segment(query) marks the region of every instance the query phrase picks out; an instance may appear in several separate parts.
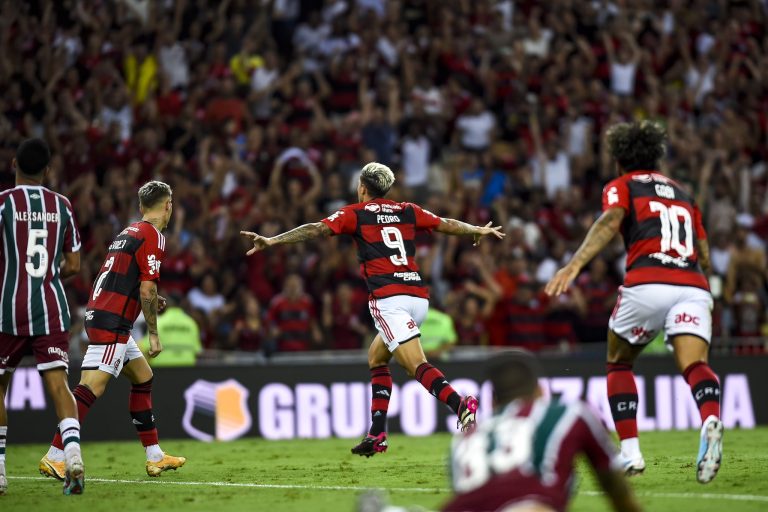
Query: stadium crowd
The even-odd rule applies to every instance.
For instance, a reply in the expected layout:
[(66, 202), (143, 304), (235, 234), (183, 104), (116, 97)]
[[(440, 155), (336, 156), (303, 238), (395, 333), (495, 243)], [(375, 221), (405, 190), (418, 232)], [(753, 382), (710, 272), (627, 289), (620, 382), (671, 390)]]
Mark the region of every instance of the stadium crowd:
[[(764, 2), (725, 0), (620, 1), (592, 0), (324, 0), (82, 0), (3, 2), (0, 14), (0, 153), (9, 164), (18, 143), (28, 136), (44, 136), (55, 152), (49, 186), (71, 197), (84, 240), (82, 273), (67, 286), (79, 318), (110, 239), (138, 215), (136, 188), (151, 177), (167, 181), (174, 189), (174, 210), (162, 269), (161, 292), (197, 319), (206, 348), (274, 351), (361, 348), (374, 332), (350, 239), (334, 238), (245, 257), (247, 242), (238, 235), (242, 228), (268, 235), (332, 214), (340, 205), (355, 201), (356, 171), (372, 159), (391, 166), (399, 178), (391, 198), (419, 202), (434, 212), (481, 225), (493, 218), (509, 233), (503, 242), (486, 241), (475, 250), (470, 242), (426, 233), (419, 241), (419, 261), (436, 307), (452, 316), (458, 345), (520, 345), (535, 350), (603, 340), (623, 268), (623, 247), (619, 240), (583, 274), (566, 298), (546, 300), (541, 288), (574, 249), (599, 211), (601, 186), (616, 173), (606, 157), (602, 135), (609, 124), (632, 119), (653, 119), (667, 126), (670, 144), (665, 171), (692, 191), (703, 211), (712, 246), (715, 334), (724, 337), (767, 335), (766, 243), (768, 234), (768, 40)], [(2, 184), (9, 187), (14, 177), (8, 164)]]

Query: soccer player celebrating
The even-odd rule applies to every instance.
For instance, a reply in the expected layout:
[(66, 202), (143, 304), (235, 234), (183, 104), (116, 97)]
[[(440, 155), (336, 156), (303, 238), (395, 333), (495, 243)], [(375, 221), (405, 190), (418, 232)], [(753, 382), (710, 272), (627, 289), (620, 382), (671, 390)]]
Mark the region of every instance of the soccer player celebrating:
[[(165, 300), (157, 294), (157, 288), (165, 247), (165, 238), (161, 233), (167, 226), (172, 213), (172, 190), (166, 183), (151, 181), (141, 187), (138, 193), (139, 205), (143, 218), (124, 229), (109, 246), (106, 258), (92, 288), (85, 314), (85, 328), (90, 342), (82, 363), (80, 384), (74, 390), (80, 421), (84, 420), (94, 402), (103, 394), (110, 379), (123, 373), (132, 383), (129, 402), (130, 414), (147, 456), (146, 471), (149, 476), (159, 476), (163, 471), (182, 467), (187, 459), (166, 454), (160, 449), (152, 408), (151, 394), (153, 375), (152, 370), (130, 334), (134, 322), (141, 310), (147, 323), (150, 346), (149, 355), (153, 358), (163, 350), (158, 334), (157, 321), (158, 312), (164, 308)], [(55, 435), (50, 449), (40, 462), (39, 469), (42, 474), (60, 479), (62, 475), (62, 428)]]
[(696, 471), (698, 482), (707, 483), (716, 476), (721, 460), (723, 425), (720, 419), (720, 385), (717, 377), (707, 363), (712, 328), (711, 311), (713, 303), (705, 274), (710, 268), (709, 249), (699, 210), (690, 196), (675, 182), (659, 173), (659, 164), (665, 153), (666, 134), (659, 125), (645, 121), (612, 126), (607, 135), (608, 146), (620, 177), (607, 184), (603, 192), (603, 213), (590, 229), (584, 241), (569, 263), (559, 271), (546, 286), (546, 293), (555, 296), (565, 292), (584, 266), (607, 245), (620, 230), (627, 250), (626, 276), (609, 323), (607, 354), (607, 391), (612, 414), (621, 442), (621, 452), (627, 474), (641, 473), (646, 467), (639, 446), (636, 418), (638, 394), (632, 370), (634, 361), (646, 345), (664, 328), (667, 343), (673, 348), (677, 366), (689, 384), (700, 412), (702, 424)]
[(614, 447), (602, 422), (580, 401), (567, 405), (543, 399), (538, 383), (539, 371), (537, 362), (530, 353), (520, 350), (511, 350), (492, 357), (487, 366), (487, 374), (494, 388), (494, 416), (478, 428), (472, 435), (454, 437), (451, 453), (452, 485), (456, 495), (443, 509), (447, 512), (499, 511), (532, 512), (565, 511), (570, 498), (575, 458), (585, 454), (614, 510), (622, 512), (636, 512), (640, 508), (621, 470), (612, 466), (616, 460)]
[(60, 472), (64, 485), (64, 494), (82, 494), (84, 487), (84, 470), (80, 446), (80, 428), (75, 401), (67, 383), (70, 313), (61, 280), (80, 272), (80, 238), (70, 202), (67, 198), (48, 189), (42, 185), (49, 168), (50, 152), (46, 143), (38, 138), (21, 142), (12, 165), (16, 172), (16, 187), (0, 193), (0, 227), (2, 239), (2, 293), (0, 297), (0, 496), (6, 493), (5, 451), (7, 430), (7, 413), (5, 407), (5, 397), (12, 372), (28, 350), (35, 354), (38, 370), (55, 405), (62, 441)]
[(474, 396), (460, 397), (437, 368), (428, 363), (421, 346), (419, 327), (428, 311), (428, 290), (419, 274), (415, 258), (415, 238), (417, 230), (431, 230), (454, 235), (473, 235), (476, 246), (482, 236), (492, 235), (500, 239), (504, 237), (500, 227), (475, 226), (456, 220), (438, 217), (413, 203), (398, 203), (384, 198), (395, 181), (394, 173), (387, 166), (373, 162), (362, 168), (357, 191), (359, 203), (347, 206), (319, 222), (306, 224), (270, 239), (251, 232), (240, 232), (254, 243), (248, 255), (274, 245), (302, 242), (323, 236), (351, 234), (357, 242), (361, 271), (369, 290), (369, 308), (378, 332), (369, 349), (368, 357), (372, 386), (372, 426), (363, 441), (352, 449), (353, 454), (370, 456), (387, 450), (386, 419), (392, 387), (392, 379), (388, 365), (392, 356), (433, 395), (453, 410), (463, 431), (474, 428), (478, 401)]

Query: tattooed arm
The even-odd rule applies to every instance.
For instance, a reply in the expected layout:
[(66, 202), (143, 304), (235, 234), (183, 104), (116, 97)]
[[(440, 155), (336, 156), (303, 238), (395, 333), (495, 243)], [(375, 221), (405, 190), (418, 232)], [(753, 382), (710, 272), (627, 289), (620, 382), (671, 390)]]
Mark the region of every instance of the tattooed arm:
[(299, 243), (324, 236), (328, 236), (332, 234), (331, 230), (327, 225), (322, 222), (317, 222), (313, 223), (308, 223), (276, 236), (270, 238), (261, 236), (256, 233), (241, 230), (240, 234), (251, 239), (254, 245), (246, 254), (251, 255), (261, 250), (274, 245)]
[(481, 237), (487, 235), (492, 234), (500, 240), (506, 235), (501, 232), (501, 226), (492, 227), (492, 222), (488, 222), (485, 226), (475, 226), (458, 220), (447, 218), (441, 218), (441, 223), (437, 226), (436, 231), (453, 235), (474, 235), (474, 245), (478, 245)]
[(140, 293), (141, 307), (147, 324), (150, 346), (149, 353), (150, 357), (156, 357), (162, 350), (162, 345), (159, 338), (157, 323), (159, 298), (158, 300), (157, 285), (156, 281), (142, 281), (140, 287)]
[(617, 233), (625, 216), (625, 210), (621, 208), (610, 208), (603, 213), (591, 227), (583, 242), (568, 264), (559, 271), (546, 286), (545, 290), (548, 295), (559, 295), (566, 291), (572, 282), (578, 275), (582, 268), (610, 242)]

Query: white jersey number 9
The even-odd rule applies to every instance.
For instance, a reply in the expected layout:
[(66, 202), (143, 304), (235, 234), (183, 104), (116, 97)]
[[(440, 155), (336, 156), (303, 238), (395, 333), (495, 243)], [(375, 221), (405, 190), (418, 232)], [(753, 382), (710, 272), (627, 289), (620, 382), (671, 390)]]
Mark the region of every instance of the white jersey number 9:
[(389, 248), (398, 250), (399, 254), (390, 256), (390, 260), (394, 265), (403, 266), (408, 265), (406, 249), (401, 231), (397, 228), (390, 226), (386, 227), (382, 228), (382, 236), (384, 244)]

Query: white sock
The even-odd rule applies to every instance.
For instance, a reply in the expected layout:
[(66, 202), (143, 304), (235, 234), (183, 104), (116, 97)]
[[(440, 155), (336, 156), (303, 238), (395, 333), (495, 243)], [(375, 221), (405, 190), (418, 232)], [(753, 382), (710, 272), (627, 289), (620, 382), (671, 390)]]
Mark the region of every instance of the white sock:
[(153, 444), (155, 445), (150, 445), (145, 447), (146, 455), (148, 461), (154, 462), (158, 462), (163, 459), (164, 454), (158, 444)]
[(637, 437), (621, 440), (621, 450), (622, 454), (631, 458), (641, 455), (639, 444), (639, 439)]
[(6, 442), (7, 430), (7, 426), (0, 426), (0, 466), (4, 466), (5, 460)]
[(65, 418), (60, 422), (59, 427), (64, 447), (65, 458), (68, 460), (76, 456), (81, 457), (80, 440), (80, 425), (78, 420), (74, 418)]
[(60, 462), (65, 460), (65, 454), (63, 450), (53, 446), (50, 446), (48, 451), (46, 455), (47, 458), (55, 462)]

